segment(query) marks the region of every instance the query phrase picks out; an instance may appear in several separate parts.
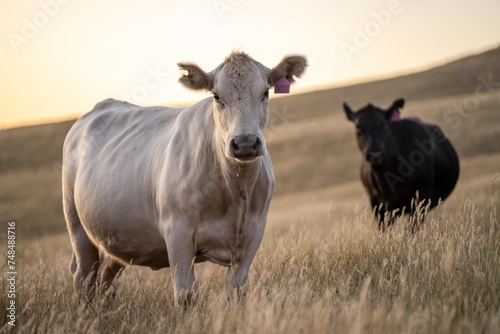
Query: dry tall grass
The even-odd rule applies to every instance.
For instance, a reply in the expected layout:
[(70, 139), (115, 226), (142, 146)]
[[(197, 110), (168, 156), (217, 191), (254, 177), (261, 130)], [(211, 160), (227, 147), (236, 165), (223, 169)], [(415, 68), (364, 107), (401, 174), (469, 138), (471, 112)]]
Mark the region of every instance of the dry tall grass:
[[(138, 267), (129, 267), (120, 278), (117, 297), (110, 309), (102, 309), (97, 306), (86, 310), (75, 301), (71, 278), (67, 267), (70, 249), (66, 235), (48, 238), (37, 244), (19, 243), (17, 260), (21, 269), (18, 278), (18, 317), (15, 328), (6, 324), (6, 295), (0, 301), (3, 332), (42, 333), (147, 333), (151, 332), (172, 333), (459, 333), (497, 333), (500, 326), (500, 227), (492, 193), (489, 203), (462, 202), (458, 210), (448, 211), (445, 206), (430, 214), (429, 220), (416, 235), (405, 232), (404, 219), (383, 235), (376, 230), (371, 214), (365, 205), (358, 206), (358, 212), (350, 215), (341, 223), (331, 216), (324, 216), (324, 228), (313, 229), (296, 224), (284, 230), (271, 228), (251, 269), (247, 295), (243, 300), (226, 301), (223, 289), (224, 268), (209, 264), (200, 265), (196, 271), (201, 286), (198, 304), (186, 311), (174, 306), (173, 290), (169, 269), (154, 272)], [(7, 261), (2, 253), (2, 265)]]
[[(444, 115), (474, 97), (481, 78), (491, 78), (496, 84), (500, 77), (499, 48), (431, 70), (393, 79), (286, 97), (272, 100), (267, 142), (273, 161), (277, 183), (263, 243), (251, 268), (247, 296), (241, 301), (226, 301), (223, 293), (224, 268), (210, 264), (200, 264), (196, 270), (201, 289), (198, 304), (187, 311), (174, 307), (173, 289), (169, 270), (152, 271), (138, 267), (128, 268), (119, 280), (117, 298), (109, 309), (84, 309), (77, 304), (68, 267), (71, 251), (62, 213), (61, 200), (60, 167), (62, 142), (72, 122), (0, 131), (0, 269), (2, 273), (0, 308), (0, 332), (43, 333), (327, 333), (498, 333), (500, 326), (500, 226), (498, 222), (500, 179), (491, 187), (491, 177), (500, 172), (499, 89), (494, 89), (463, 117), (460, 127), (446, 121)], [(356, 107), (370, 102), (383, 106), (401, 96), (407, 99), (404, 116), (417, 116), (440, 125), (456, 147), (461, 159), (461, 174), (457, 187), (442, 207), (432, 211), (422, 229), (414, 236), (404, 230), (404, 219), (383, 235), (376, 228), (358, 175), (359, 153), (355, 145), (354, 131), (341, 112), (341, 102), (346, 100)], [(7, 326), (6, 309), (6, 222), (17, 221), (17, 327)]]

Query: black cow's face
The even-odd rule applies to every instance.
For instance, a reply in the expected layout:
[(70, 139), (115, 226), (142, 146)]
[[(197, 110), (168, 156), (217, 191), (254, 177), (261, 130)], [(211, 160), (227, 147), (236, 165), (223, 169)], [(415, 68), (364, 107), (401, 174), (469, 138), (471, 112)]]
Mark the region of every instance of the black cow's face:
[(344, 102), (344, 110), (348, 119), (354, 122), (356, 127), (356, 133), (358, 145), (366, 160), (374, 167), (383, 165), (385, 156), (385, 148), (389, 131), (389, 120), (394, 112), (399, 112), (399, 108), (403, 107), (404, 103), (404, 99), (398, 99), (388, 110), (383, 110), (370, 104), (354, 113), (349, 106)]

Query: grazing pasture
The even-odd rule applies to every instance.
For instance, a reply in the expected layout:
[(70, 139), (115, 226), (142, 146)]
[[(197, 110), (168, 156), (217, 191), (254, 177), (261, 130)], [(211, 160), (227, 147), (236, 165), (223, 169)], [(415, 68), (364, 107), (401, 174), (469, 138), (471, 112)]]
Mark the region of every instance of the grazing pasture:
[[(266, 143), (274, 165), (276, 187), (262, 244), (250, 268), (247, 294), (245, 299), (226, 301), (223, 281), (227, 269), (208, 263), (202, 264), (195, 270), (201, 293), (198, 303), (186, 311), (174, 305), (174, 289), (169, 268), (153, 272), (146, 268), (132, 267), (125, 270), (118, 284), (117, 298), (108, 309), (96, 305), (86, 310), (77, 303), (68, 266), (71, 259), (71, 248), (62, 213), (60, 175), (62, 142), (73, 121), (0, 131), (0, 197), (2, 290), (7, 292), (7, 221), (16, 221), (16, 328), (7, 324), (7, 293), (0, 300), (0, 332), (77, 333), (157, 332), (168, 333), (388, 333), (497, 333), (500, 326), (500, 175), (500, 48), (423, 72), (386, 80), (271, 99)], [(379, 232), (359, 178), (359, 152), (356, 146), (352, 125), (345, 121), (341, 103), (346, 99), (355, 109), (370, 101), (378, 105), (389, 105), (395, 96), (404, 96), (408, 104), (402, 116), (416, 116), (439, 125), (453, 143), (461, 159), (461, 174), (456, 187), (445, 203), (428, 213), (426, 223), (414, 236), (405, 230), (406, 218), (399, 219), (384, 233)]]
[(110, 309), (93, 308), (86, 311), (75, 303), (72, 281), (67, 268), (70, 249), (66, 236), (46, 237), (38, 243), (20, 247), (19, 265), (23, 268), (19, 276), (19, 308), (18, 326), (29, 332), (49, 333), (83, 332), (115, 333), (120, 332), (216, 333), (223, 332), (254, 333), (312, 333), (337, 332), (348, 333), (427, 332), (496, 333), (500, 325), (500, 297), (499, 280), (500, 232), (497, 219), (490, 208), (478, 206), (470, 201), (465, 201), (452, 213), (445, 209), (412, 237), (400, 225), (382, 235), (372, 226), (372, 213), (360, 206), (340, 227), (329, 229), (327, 224), (335, 224), (335, 219), (326, 216), (315, 218), (323, 221), (323, 226), (293, 223), (286, 229), (269, 229), (267, 237), (255, 260), (249, 277), (250, 285), (245, 300), (227, 302), (223, 290), (224, 268), (204, 263), (196, 272), (200, 285), (200, 298), (197, 305), (187, 311), (173, 305), (174, 286), (166, 269), (154, 272), (133, 266), (125, 271), (119, 283), (120, 292)]

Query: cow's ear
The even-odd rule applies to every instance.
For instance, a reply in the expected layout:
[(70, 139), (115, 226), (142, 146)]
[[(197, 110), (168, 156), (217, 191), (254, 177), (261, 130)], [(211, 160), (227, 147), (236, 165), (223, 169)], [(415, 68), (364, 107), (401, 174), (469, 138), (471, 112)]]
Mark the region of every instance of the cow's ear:
[(348, 120), (353, 121), (354, 123), (355, 119), (355, 114), (350, 107), (345, 101), (343, 104), (343, 107)]
[(204, 90), (208, 91), (212, 90), (213, 86), (213, 82), (210, 74), (204, 71), (197, 65), (193, 63), (177, 63), (179, 70), (188, 72), (179, 77), (179, 82), (189, 89), (198, 90)]
[(405, 101), (403, 98), (401, 98), (395, 101), (394, 102), (391, 108), (396, 109), (394, 108), (400, 109), (404, 107)]
[(394, 116), (395, 112), (399, 116), (400, 111), (398, 110), (401, 109), (404, 107), (405, 101), (403, 98), (401, 98), (394, 101), (391, 107), (388, 108), (385, 112), (385, 118), (388, 119), (394, 118)]
[(294, 83), (295, 81), (294, 77), (300, 77), (305, 71), (308, 65), (307, 60), (305, 56), (293, 54), (294, 55), (287, 55), (281, 60), (282, 61), (271, 70), (268, 77), (268, 83), (273, 87), (276, 83), (278, 81), (285, 76), (290, 83)]

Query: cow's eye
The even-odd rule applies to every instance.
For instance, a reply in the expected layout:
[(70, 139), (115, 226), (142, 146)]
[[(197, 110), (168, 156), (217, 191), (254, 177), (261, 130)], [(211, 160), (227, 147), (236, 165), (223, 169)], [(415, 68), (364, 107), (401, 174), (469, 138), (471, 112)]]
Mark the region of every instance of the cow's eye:
[(269, 97), (269, 89), (267, 89), (264, 94), (264, 97)]
[(213, 93), (214, 99), (214, 100), (219, 101), (220, 101), (220, 97), (215, 93)]

